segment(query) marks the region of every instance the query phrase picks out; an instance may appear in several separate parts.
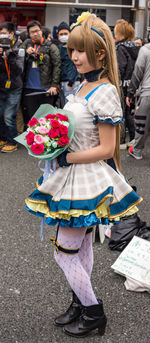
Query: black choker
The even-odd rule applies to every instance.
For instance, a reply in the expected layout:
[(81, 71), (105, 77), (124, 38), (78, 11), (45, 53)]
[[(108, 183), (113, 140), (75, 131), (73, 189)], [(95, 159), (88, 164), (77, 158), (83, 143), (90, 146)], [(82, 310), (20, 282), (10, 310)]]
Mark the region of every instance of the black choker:
[(103, 71), (105, 70), (103, 68), (99, 68), (101, 69), (91, 71), (87, 73), (84, 74), (86, 80), (89, 82), (97, 81), (98, 79), (98, 75)]

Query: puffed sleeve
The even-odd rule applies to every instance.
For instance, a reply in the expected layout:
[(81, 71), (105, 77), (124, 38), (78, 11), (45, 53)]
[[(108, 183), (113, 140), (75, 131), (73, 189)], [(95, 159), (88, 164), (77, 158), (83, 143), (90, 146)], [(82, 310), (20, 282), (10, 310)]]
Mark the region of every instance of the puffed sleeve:
[(93, 119), (93, 123), (94, 125), (98, 124), (99, 120), (102, 123), (111, 123), (114, 125), (116, 125), (122, 122), (124, 122), (123, 116), (120, 99), (117, 90), (115, 86), (111, 84), (104, 84), (106, 85), (102, 85), (94, 92), (93, 93), (88, 100), (88, 108), (91, 114), (93, 114), (94, 118)]

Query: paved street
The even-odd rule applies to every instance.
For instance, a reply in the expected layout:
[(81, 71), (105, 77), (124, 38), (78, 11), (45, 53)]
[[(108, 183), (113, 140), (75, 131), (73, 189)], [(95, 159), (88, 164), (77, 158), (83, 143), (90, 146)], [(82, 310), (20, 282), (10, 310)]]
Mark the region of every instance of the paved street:
[[(150, 295), (146, 293), (138, 293), (127, 291), (124, 285), (125, 278), (114, 273), (110, 267), (119, 255), (117, 251), (112, 252), (108, 247), (108, 238), (102, 246), (98, 241), (94, 244), (94, 255), (95, 259), (92, 280), (96, 296), (103, 299), (105, 311), (108, 318), (108, 323), (105, 335), (101, 338), (95, 330), (88, 338), (78, 340), (65, 335), (60, 328), (56, 328), (53, 323), (56, 314), (60, 313), (68, 306), (70, 299), (69, 287), (61, 271), (53, 259), (53, 248), (48, 239), (53, 233), (54, 229), (44, 226), (44, 242), (39, 244), (40, 218), (30, 214), (25, 210), (24, 199), (31, 193), (35, 186), (35, 182), (41, 173), (38, 167), (38, 160), (30, 157), (24, 147), (19, 146), (19, 150), (11, 154), (0, 154), (0, 224), (1, 246), (1, 280), (0, 284), (1, 310), (0, 320), (1, 324), (0, 343), (72, 343), (78, 342), (103, 343), (150, 343)], [(126, 151), (121, 151), (122, 170), (127, 179), (131, 178), (130, 183), (137, 186), (138, 193), (143, 196), (144, 200), (139, 207), (139, 216), (150, 225), (150, 136), (147, 142), (143, 160), (138, 161), (128, 155)]]

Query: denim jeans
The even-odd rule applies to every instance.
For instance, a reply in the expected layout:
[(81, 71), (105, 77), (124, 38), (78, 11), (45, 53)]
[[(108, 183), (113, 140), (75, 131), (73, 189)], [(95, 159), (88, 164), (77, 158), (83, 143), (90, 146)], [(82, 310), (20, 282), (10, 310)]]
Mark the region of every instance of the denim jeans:
[(9, 145), (14, 145), (17, 143), (16, 142), (13, 138), (17, 136), (16, 120), (16, 116), (18, 108), (20, 103), (20, 99), (22, 90), (20, 89), (16, 89), (18, 90), (9, 90), (9, 91), (5, 93), (0, 91), (0, 124), (1, 122), (0, 129), (0, 139), (5, 140), (7, 141)]
[(74, 94), (74, 96), (80, 84), (80, 81), (75, 81), (72, 86), (72, 89), (69, 89), (68, 86), (68, 81), (62, 81), (61, 83), (61, 87), (64, 93), (65, 100), (65, 104), (67, 101), (66, 97), (70, 94)]

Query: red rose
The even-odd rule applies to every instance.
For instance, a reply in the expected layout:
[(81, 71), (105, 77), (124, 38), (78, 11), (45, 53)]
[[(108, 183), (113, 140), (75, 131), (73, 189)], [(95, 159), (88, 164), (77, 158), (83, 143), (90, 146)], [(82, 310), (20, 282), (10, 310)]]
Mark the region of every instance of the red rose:
[(50, 121), (50, 125), (54, 128), (58, 128), (60, 125), (58, 121), (53, 119)]
[(58, 145), (62, 146), (70, 144), (69, 143), (69, 139), (67, 135), (65, 135), (61, 137), (60, 137), (58, 142), (57, 140)]
[(30, 130), (26, 136), (25, 136), (27, 140), (27, 144), (29, 145), (33, 144), (34, 140), (34, 133), (31, 131)]
[(56, 114), (59, 120), (62, 121), (68, 121), (68, 117), (59, 113)]
[(48, 134), (51, 139), (56, 138), (59, 136), (59, 130), (57, 127), (56, 129), (54, 128), (50, 130)]
[(42, 144), (33, 144), (30, 148), (33, 153), (37, 155), (39, 155), (43, 153), (44, 151), (44, 145)]
[(68, 131), (68, 127), (67, 127), (64, 125), (60, 125), (59, 130), (61, 135), (67, 135)]
[(33, 117), (28, 123), (27, 125), (30, 126), (36, 126), (38, 122), (38, 120), (37, 119)]
[(54, 119), (56, 116), (56, 114), (49, 114), (44, 117), (47, 119)]

